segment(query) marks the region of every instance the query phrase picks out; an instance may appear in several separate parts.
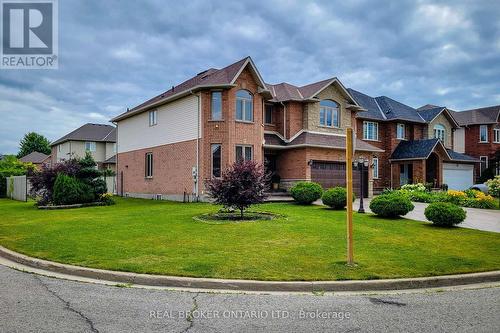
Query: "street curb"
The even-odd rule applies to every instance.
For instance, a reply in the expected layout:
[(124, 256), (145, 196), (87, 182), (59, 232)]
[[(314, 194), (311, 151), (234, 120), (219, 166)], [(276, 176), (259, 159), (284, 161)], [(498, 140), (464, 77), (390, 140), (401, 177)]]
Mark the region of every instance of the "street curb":
[(365, 280), (333, 281), (270, 281), (198, 278), (140, 274), (88, 268), (58, 263), (31, 257), (15, 252), (0, 246), (0, 257), (27, 266), (51, 272), (86, 278), (109, 281), (124, 284), (134, 284), (148, 286), (179, 288), (191, 288), (217, 290), (272, 292), (344, 292), (399, 290), (445, 287), (500, 281), (500, 271), (429, 277), (397, 279)]

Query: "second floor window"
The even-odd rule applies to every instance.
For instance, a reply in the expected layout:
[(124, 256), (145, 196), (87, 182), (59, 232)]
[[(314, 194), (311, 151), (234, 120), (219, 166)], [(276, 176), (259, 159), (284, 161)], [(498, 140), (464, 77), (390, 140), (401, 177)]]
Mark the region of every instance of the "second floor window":
[(488, 142), (488, 126), (486, 125), (480, 125), (480, 142)]
[(399, 123), (397, 125), (397, 139), (405, 139), (405, 124)]
[(366, 140), (374, 140), (374, 141), (378, 140), (378, 123), (374, 122), (365, 121), (364, 123), (363, 121), (363, 139)]
[(273, 116), (274, 106), (271, 104), (265, 104), (265, 124), (272, 124), (273, 122)]
[(218, 91), (214, 91), (211, 95), (211, 120), (222, 120), (222, 92)]
[(236, 161), (243, 160), (247, 161), (252, 160), (253, 157), (252, 146), (238, 145), (236, 147)]
[(236, 93), (236, 120), (252, 122), (253, 120), (253, 96), (249, 91), (245, 90), (238, 90)]
[(320, 103), (320, 125), (330, 127), (340, 127), (340, 120), (339, 107), (337, 103), (331, 100), (321, 100)]
[(153, 176), (153, 154), (151, 153), (146, 153), (145, 158), (145, 177), (148, 178), (152, 178)]
[(95, 152), (96, 150), (96, 142), (85, 142), (85, 149), (86, 151)]
[(500, 126), (499, 128), (495, 128), (493, 134), (494, 132), (494, 142), (496, 143), (500, 143)]
[(152, 110), (154, 111), (149, 111), (149, 126), (153, 126), (157, 124), (157, 110)]
[(442, 141), (444, 145), (445, 141), (446, 133), (446, 131), (444, 126), (440, 124), (436, 125), (435, 124), (433, 131), (434, 129), (434, 138), (436, 138)]

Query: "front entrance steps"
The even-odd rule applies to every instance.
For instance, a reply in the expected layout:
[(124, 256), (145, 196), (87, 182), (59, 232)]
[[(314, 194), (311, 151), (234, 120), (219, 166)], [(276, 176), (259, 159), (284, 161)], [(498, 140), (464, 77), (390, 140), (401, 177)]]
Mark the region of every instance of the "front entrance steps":
[(293, 199), (289, 193), (284, 191), (269, 191), (271, 192), (267, 192), (268, 196), (266, 200), (264, 201), (269, 202), (288, 202), (293, 201)]

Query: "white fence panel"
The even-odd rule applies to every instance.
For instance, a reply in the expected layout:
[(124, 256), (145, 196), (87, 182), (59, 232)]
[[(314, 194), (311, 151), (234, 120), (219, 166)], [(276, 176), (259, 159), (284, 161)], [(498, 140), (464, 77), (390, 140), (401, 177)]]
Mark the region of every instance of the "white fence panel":
[(116, 181), (116, 176), (106, 176), (105, 179), (107, 187), (107, 191), (108, 193), (117, 194)]
[(7, 197), (8, 197), (14, 200), (23, 201), (27, 201), (27, 178), (24, 174), (24, 176), (15, 176), (7, 177)]

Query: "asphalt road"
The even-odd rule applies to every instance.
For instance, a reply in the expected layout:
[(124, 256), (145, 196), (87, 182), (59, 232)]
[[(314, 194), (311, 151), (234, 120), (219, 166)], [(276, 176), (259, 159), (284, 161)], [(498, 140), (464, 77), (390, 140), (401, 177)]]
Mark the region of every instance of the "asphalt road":
[(492, 288), (404, 294), (350, 295), (248, 294), (191, 293), (187, 292), (117, 287), (68, 281), (21, 272), (0, 265), (0, 332), (215, 332), (465, 332), (500, 332), (500, 288)]

